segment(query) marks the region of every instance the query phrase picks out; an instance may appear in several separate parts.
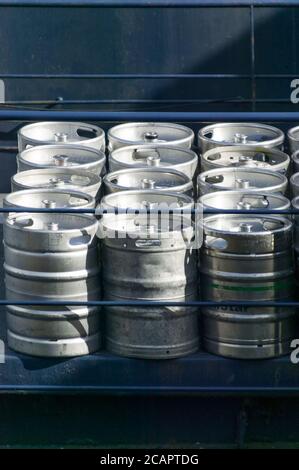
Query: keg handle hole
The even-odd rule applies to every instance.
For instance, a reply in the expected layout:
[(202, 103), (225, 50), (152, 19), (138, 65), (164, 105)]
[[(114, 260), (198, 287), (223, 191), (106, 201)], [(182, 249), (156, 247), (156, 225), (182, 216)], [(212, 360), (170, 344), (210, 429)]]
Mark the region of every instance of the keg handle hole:
[(158, 150), (153, 148), (140, 149), (136, 148), (138, 149), (134, 149), (132, 155), (133, 160), (146, 160), (149, 158), (160, 160), (160, 154)]
[(31, 218), (24, 219), (18, 220), (18, 219), (14, 217), (12, 218), (8, 218), (8, 223), (12, 224), (10, 225), (15, 225), (18, 227), (24, 228), (31, 227), (34, 225), (34, 220)]
[(82, 138), (87, 139), (95, 138), (97, 135), (97, 130), (93, 128), (81, 127), (77, 129), (77, 135)]
[(207, 131), (203, 133), (204, 137), (209, 138), (207, 139), (212, 139), (213, 137), (213, 131), (207, 130), (209, 131)]
[(211, 236), (207, 235), (205, 239), (205, 245), (209, 248), (220, 251), (226, 250), (228, 247), (228, 242), (226, 239), (218, 237)]
[[(207, 157), (207, 160), (211, 161), (215, 161), (221, 159), (221, 155), (222, 154), (218, 153)], [(235, 157), (230, 157), (230, 159), (232, 159)]]
[(69, 198), (68, 204), (71, 206), (80, 206), (85, 204), (88, 203), (88, 198), (83, 195), (85, 194), (82, 194), (82, 198), (75, 197), (70, 195)]
[(222, 175), (217, 175), (213, 176), (206, 176), (204, 181), (210, 184), (215, 184), (222, 183), (224, 180), (224, 176)]
[(69, 240), (69, 244), (70, 246), (87, 245), (91, 240), (91, 235), (87, 234), (83, 235), (81, 235), (77, 237), (74, 237)]

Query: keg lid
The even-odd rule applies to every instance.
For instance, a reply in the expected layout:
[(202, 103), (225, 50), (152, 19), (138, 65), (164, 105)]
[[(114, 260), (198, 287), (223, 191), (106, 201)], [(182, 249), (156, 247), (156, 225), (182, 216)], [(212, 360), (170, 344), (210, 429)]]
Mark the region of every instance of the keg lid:
[(99, 174), (105, 163), (105, 154), (99, 150), (92, 149), (87, 147), (80, 146), (50, 145), (44, 145), (42, 146), (33, 147), (22, 152), (17, 156), (18, 162), (34, 168), (58, 168), (62, 167), (64, 168), (73, 167), (71, 168), (91, 169), (95, 166), (101, 166), (98, 170)]
[(280, 146), (284, 141), (284, 133), (278, 128), (264, 124), (258, 123), (216, 123), (204, 127), (199, 131), (198, 136), (200, 141), (210, 144), (233, 145), (233, 144), (242, 145), (259, 145), (269, 147), (273, 147)]
[(290, 140), (299, 141), (299, 126), (296, 126), (288, 130), (288, 134), (287, 132), (288, 137)]
[(277, 215), (273, 216), (239, 215), (235, 215), (221, 214), (223, 215), (210, 216), (203, 219), (204, 245), (209, 249), (230, 253), (248, 254), (253, 256), (259, 253), (272, 253), (275, 251), (292, 250), (292, 222), (288, 219)]
[(169, 193), (154, 190), (138, 190), (136, 191), (125, 191), (116, 193), (112, 193), (102, 198), (100, 205), (101, 208), (105, 210), (114, 209), (123, 209), (132, 211), (135, 209), (141, 209), (160, 208), (166, 209), (168, 208), (173, 209), (178, 208), (188, 210), (193, 207), (193, 200), (188, 196), (183, 194)]
[(192, 130), (184, 126), (173, 123), (146, 123), (139, 122), (135, 123), (128, 123), (117, 125), (108, 130), (108, 136), (110, 151), (118, 147), (130, 145), (155, 144), (165, 145), (170, 144), (176, 146), (191, 147), (194, 139), (194, 134)]
[(203, 223), (205, 232), (209, 234), (213, 233), (234, 234), (239, 236), (246, 235), (260, 235), (278, 232), (283, 232), (292, 228), (292, 224), (290, 220), (279, 216), (273, 216), (237, 215), (231, 215), (223, 214), (205, 218)]
[[(297, 164), (298, 166), (299, 162), (299, 150), (298, 150), (293, 153), (291, 159), (292, 157), (293, 162)], [(299, 132), (299, 127), (298, 129), (298, 134)], [(298, 137), (298, 142), (299, 140), (299, 135)]]
[(95, 141), (100, 140), (104, 142), (105, 138), (105, 134), (103, 130), (96, 125), (78, 122), (36, 122), (22, 127), (19, 131), (19, 135), (20, 139), (29, 140), (31, 145), (52, 144), (59, 143), (70, 144), (83, 142), (85, 145), (89, 143), (92, 145)]
[(3, 202), (4, 207), (13, 208), (47, 208), (51, 209), (58, 208), (87, 208), (94, 207), (95, 201), (93, 197), (87, 194), (74, 190), (70, 191), (54, 189), (49, 189), (45, 190), (39, 189), (31, 189), (11, 193), (6, 196)]
[[(297, 196), (293, 198), (291, 202), (293, 208), (298, 209), (299, 209), (299, 196)], [(298, 174), (299, 176), (299, 173)]]
[(145, 146), (134, 146), (122, 147), (112, 151), (109, 157), (109, 165), (113, 170), (117, 170), (125, 168), (147, 168), (145, 167), (156, 168), (158, 167), (176, 170), (186, 174), (191, 178), (192, 178), (196, 170), (198, 162), (198, 155), (193, 151), (186, 148), (153, 146), (143, 145)]
[(269, 170), (238, 167), (229, 168), (231, 167), (209, 170), (198, 175), (198, 182), (199, 188), (202, 194), (213, 191), (222, 190), (234, 190), (250, 192), (250, 191), (269, 192), (273, 193), (278, 192), (285, 192), (288, 184), (287, 178), (283, 175)]
[[(84, 230), (92, 231), (94, 234), (96, 231), (98, 226), (98, 222), (94, 217), (83, 214), (68, 214), (50, 213), (52, 214), (45, 213), (31, 214), (22, 213), (18, 214), (14, 214), (6, 219), (6, 226), (19, 230), (23, 230), (47, 232), (71, 232), (79, 235), (78, 246), (80, 243), (83, 236), (84, 238)], [(73, 244), (76, 245), (76, 239)]]
[(179, 172), (172, 170), (149, 168), (140, 169), (138, 168), (129, 169), (121, 170), (107, 174), (104, 178), (104, 182), (109, 192), (114, 192), (123, 190), (138, 189), (154, 189), (162, 191), (183, 192), (190, 190), (192, 190), (193, 186), (192, 181), (185, 175)]
[(236, 209), (243, 210), (272, 210), (276, 209), (283, 210), (290, 208), (290, 201), (284, 196), (280, 194), (249, 193), (236, 191), (219, 191), (212, 193), (208, 193), (200, 197), (199, 201), (203, 206), (204, 208), (230, 210)]
[(290, 157), (285, 153), (276, 149), (269, 149), (259, 146), (228, 146), (226, 147), (216, 147), (209, 150), (202, 155), (202, 159), (208, 166), (215, 167), (225, 167), (229, 166), (248, 167), (254, 167), (277, 170), (287, 170), (290, 162)]
[(88, 186), (99, 185), (101, 182), (101, 178), (94, 173), (86, 171), (67, 168), (49, 168), (47, 169), (39, 169), (29, 170), (17, 173), (12, 178), (12, 182), (23, 189), (40, 188), (54, 188), (64, 189), (80, 188), (83, 192)]

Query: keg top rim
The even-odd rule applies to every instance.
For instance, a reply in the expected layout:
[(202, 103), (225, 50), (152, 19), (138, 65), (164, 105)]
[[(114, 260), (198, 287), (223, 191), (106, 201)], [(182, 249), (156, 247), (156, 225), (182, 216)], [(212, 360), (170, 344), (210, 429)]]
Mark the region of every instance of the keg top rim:
[[(120, 134), (128, 128), (142, 128), (155, 131), (159, 129), (173, 129), (180, 132), (186, 135), (179, 137), (177, 136), (171, 139), (165, 141), (166, 144), (172, 142), (177, 142), (181, 143), (190, 141), (194, 139), (194, 133), (192, 129), (182, 125), (174, 123), (168, 122), (129, 122), (116, 125), (109, 129), (107, 133), (108, 140), (115, 140), (120, 143), (127, 144), (134, 144), (143, 143), (142, 136), (140, 134), (140, 140), (132, 140), (125, 138)], [(161, 143), (163, 146), (163, 142), (159, 142), (161, 146)], [(147, 131), (144, 129), (143, 133)]]
[[(221, 146), (212, 148), (203, 153), (202, 157), (204, 161), (210, 164), (217, 165), (217, 161), (211, 160), (210, 161), (210, 157), (219, 154), (236, 153), (241, 155), (238, 156), (253, 156), (257, 154), (264, 154), (270, 156), (274, 159), (279, 159), (273, 163), (268, 163), (268, 166), (283, 165), (290, 162), (290, 158), (288, 154), (278, 149), (274, 148), (267, 148), (260, 145), (229, 145), (227, 146)], [(247, 152), (250, 155), (246, 155)]]
[[(173, 146), (163, 146), (146, 144), (144, 145), (131, 145), (117, 148), (111, 151), (109, 158), (109, 160), (118, 164), (125, 165), (129, 168), (135, 167), (136, 168), (147, 168), (148, 166), (147, 162), (137, 161), (133, 158), (134, 153), (140, 151), (146, 152), (147, 151), (157, 153), (160, 159), (161, 168), (169, 168), (173, 167), (176, 168), (186, 164), (197, 164), (198, 160), (198, 155), (191, 149)], [(173, 156), (173, 159), (167, 161), (169, 156)], [(145, 154), (144, 161), (147, 157)], [(149, 158), (152, 155), (148, 155)], [(172, 161), (177, 160), (179, 161)]]
[[(74, 204), (59, 206), (57, 207), (63, 207), (84, 208), (88, 205), (89, 206), (95, 202), (94, 198), (90, 195), (86, 193), (75, 190), (67, 189), (69, 190), (52, 188), (47, 189), (43, 188), (39, 189), (38, 188), (29, 189), (17, 191), (7, 194), (4, 199), (3, 203), (4, 207), (11, 207), (13, 211), (13, 207), (22, 208), (20, 207), (33, 208), (43, 208), (42, 203), (46, 198), (51, 201), (60, 203), (60, 199), (69, 198), (75, 198), (86, 202), (81, 204)], [(40, 196), (40, 200), (32, 202), (27, 202), (24, 204), (22, 203), (22, 199), (34, 196)]]
[(187, 190), (193, 188), (193, 184), (191, 180), (184, 174), (176, 170), (163, 168), (141, 168), (132, 168), (119, 170), (106, 174), (103, 179), (104, 183), (117, 189), (117, 188), (132, 189), (130, 186), (125, 186), (120, 182), (113, 183), (113, 179), (117, 179), (117, 177), (126, 176), (130, 179), (130, 176), (140, 176), (140, 181), (137, 182), (136, 189), (139, 189), (143, 178), (148, 179), (154, 178), (154, 179), (160, 186), (164, 179), (164, 181), (173, 179), (174, 185), (166, 185), (162, 187), (157, 188), (157, 190), (170, 190), (174, 193), (176, 189), (183, 189)]
[[(23, 171), (19, 172), (12, 176), (12, 180), (19, 184), (23, 184), (24, 182), (23, 180), (30, 177), (48, 175), (49, 179), (53, 176), (62, 175), (81, 177), (89, 180), (88, 184), (82, 187), (96, 184), (101, 183), (101, 177), (94, 173), (90, 171), (85, 170), (81, 170), (78, 168), (59, 168), (52, 167), (48, 168), (37, 168)], [(40, 188), (44, 190), (44, 187)]]
[[(276, 215), (264, 215), (259, 216), (248, 213), (244, 215), (232, 214), (211, 215), (204, 218), (202, 223), (204, 231), (208, 234), (212, 233), (225, 234), (232, 236), (245, 236), (243, 237), (267, 236), (270, 234), (277, 234), (292, 230), (292, 222), (288, 218)], [(238, 225), (245, 224), (256, 223), (264, 225), (267, 222), (278, 226), (276, 227), (252, 231), (239, 231), (233, 230), (232, 221), (237, 221)], [(229, 226), (224, 228), (214, 226), (210, 224), (219, 221), (226, 223), (229, 222)]]
[[(58, 213), (54, 214), (44, 213), (35, 214), (21, 213), (8, 215), (5, 221), (5, 225), (16, 230), (23, 231), (24, 229), (33, 233), (66, 233), (70, 235), (75, 234), (83, 235), (86, 229), (96, 231), (98, 227), (98, 220), (93, 216), (86, 214), (64, 214)], [(53, 231), (44, 227), (34, 227), (32, 224), (25, 227), (18, 223), (26, 220), (30, 221), (41, 222), (58, 223), (59, 225), (58, 230)], [(66, 227), (66, 221), (71, 221), (74, 225), (71, 227)], [(80, 227), (78, 222), (82, 222)]]
[[(41, 121), (28, 124), (22, 127), (18, 132), (19, 136), (25, 137), (35, 142), (46, 142), (42, 139), (40, 139), (35, 136), (30, 134), (33, 130), (33, 134), (37, 128), (38, 129), (47, 127), (50, 128), (58, 126), (62, 128), (60, 132), (63, 132), (63, 126), (77, 128), (91, 128), (96, 133), (95, 137), (87, 138), (83, 138), (78, 135), (78, 141), (84, 141), (85, 143), (97, 141), (99, 138), (105, 138), (105, 133), (103, 129), (96, 125), (82, 122), (70, 121)], [(72, 141), (70, 143), (66, 143), (66, 145), (71, 145)], [(52, 143), (52, 140), (47, 141)], [(29, 132), (29, 135), (26, 134)]]
[[(297, 126), (295, 126), (289, 129), (288, 128), (287, 134), (288, 138), (295, 141), (299, 140), (299, 129), (299, 125)], [(297, 133), (298, 135), (296, 135)]]
[(299, 209), (299, 195), (298, 195), (294, 197), (291, 202), (293, 208), (298, 209)]
[(299, 172), (297, 172), (293, 174), (290, 178), (290, 183), (297, 184), (299, 184)]
[[(66, 168), (84, 169), (87, 165), (98, 164), (105, 164), (106, 158), (105, 154), (100, 150), (98, 150), (84, 146), (76, 145), (71, 145), (53, 144), (51, 145), (42, 145), (29, 148), (19, 153), (17, 157), (19, 161), (37, 168), (45, 168), (44, 165), (47, 165), (51, 168), (56, 168), (54, 158), (60, 156), (64, 156), (68, 158), (72, 165), (66, 165)], [(41, 158), (53, 158), (53, 162), (38, 162), (38, 155)], [(80, 159), (83, 161), (76, 161)]]
[[(250, 188), (240, 188), (239, 191), (258, 191), (264, 187), (265, 188), (269, 189), (272, 185), (273, 189), (282, 185), (287, 187), (288, 181), (286, 176), (281, 173), (272, 171), (272, 170), (262, 168), (232, 167), (221, 167), (209, 170), (208, 170), (199, 174), (198, 177), (198, 183), (203, 186), (211, 186), (222, 187), (221, 185), (222, 181), (211, 183), (205, 180), (208, 177), (219, 176), (228, 174), (232, 174), (237, 179), (241, 179), (250, 177), (250, 175), (254, 175), (258, 174), (263, 175), (270, 179), (271, 183), (266, 184), (262, 187), (257, 186), (253, 186)], [(226, 187), (232, 189), (230, 186), (223, 186), (224, 189)]]
[[(226, 191), (219, 191), (208, 193), (202, 195), (198, 198), (198, 202), (202, 204), (205, 207), (217, 208), (216, 204), (212, 204), (214, 199), (220, 199), (221, 201), (230, 200), (230, 198), (232, 203), (236, 204), (243, 201), (241, 200), (247, 197), (251, 199), (254, 198), (260, 199), (261, 198), (266, 198), (270, 204), (267, 208), (271, 209), (271, 205), (277, 201), (278, 204), (281, 203), (285, 209), (290, 208), (290, 203), (289, 199), (285, 196), (279, 193), (275, 194), (266, 193), (260, 192), (250, 192), (234, 190), (230, 190)], [(255, 207), (251, 208), (255, 210)]]
[[(216, 123), (210, 124), (201, 128), (198, 132), (198, 137), (203, 141), (210, 143), (221, 143), (221, 141), (216, 140), (212, 138), (207, 137), (204, 135), (214, 129), (221, 128), (246, 127), (250, 129), (263, 129), (274, 134), (272, 138), (268, 139), (266, 138), (264, 141), (266, 146), (273, 145), (279, 145), (283, 143), (285, 138), (284, 132), (279, 128), (262, 123), (231, 122), (229, 123), (226, 122), (222, 123)], [(254, 141), (252, 144), (247, 143), (246, 145), (258, 145)], [(260, 141), (259, 145), (261, 145)]]
[(127, 203), (125, 201), (127, 197), (132, 198), (132, 199), (136, 198), (136, 206), (144, 201), (148, 200), (144, 198), (149, 198), (152, 200), (147, 202), (166, 204), (168, 202), (171, 204), (182, 202), (183, 205), (179, 205), (179, 208), (183, 208), (185, 209), (192, 208), (194, 204), (192, 198), (184, 194), (180, 194), (176, 193), (159, 191), (155, 190), (127, 190), (129, 191), (124, 191), (112, 193), (104, 196), (101, 201), (99, 205), (101, 207), (121, 208), (126, 209), (135, 209), (133, 202)]
[[(299, 149), (295, 151), (291, 156), (292, 160), (298, 162), (299, 160)], [(298, 127), (298, 133), (299, 131), (299, 125)], [(299, 139), (299, 134), (298, 136), (298, 141)]]

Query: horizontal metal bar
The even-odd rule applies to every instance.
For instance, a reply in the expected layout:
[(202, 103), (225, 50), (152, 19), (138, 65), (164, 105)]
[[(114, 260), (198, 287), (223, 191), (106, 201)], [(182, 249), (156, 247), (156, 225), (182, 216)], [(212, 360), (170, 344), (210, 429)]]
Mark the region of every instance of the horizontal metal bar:
[[(88, 214), (100, 216), (110, 214), (110, 215), (139, 213), (140, 214), (150, 214), (152, 215), (157, 214), (162, 215), (183, 214), (225, 214), (248, 215), (246, 216), (255, 215), (290, 215), (299, 215), (299, 209), (291, 208), (293, 209), (269, 209), (265, 208), (248, 210), (244, 209), (213, 209), (208, 208), (202, 209), (201, 207), (197, 208), (176, 208), (170, 209), (146, 208), (136, 208), (132, 207), (126, 208), (111, 208), (107, 209), (95, 208), (73, 208), (69, 207), (57, 208), (37, 208), (15, 207), (6, 207), (4, 208), (0, 207), (0, 213), (59, 213), (64, 214), (68, 213), (79, 214)], [(59, 191), (59, 187), (55, 190)]]
[(136, 300), (132, 301), (122, 300), (117, 301), (103, 300), (73, 301), (68, 300), (64, 301), (52, 300), (19, 300), (11, 299), (7, 300), (0, 299), (0, 306), (6, 306), (10, 305), (21, 306), (73, 306), (71, 307), (80, 306), (116, 307), (199, 307), (213, 308), (224, 307), (260, 307), (295, 308), (299, 307), (299, 301), (232, 301), (189, 301), (185, 302), (175, 301), (156, 301)]
[[(252, 395), (265, 396), (297, 396), (299, 392), (299, 386), (261, 386), (252, 385), (248, 386), (212, 386), (190, 385), (183, 386), (181, 385), (168, 385), (164, 386), (160, 384), (152, 385), (123, 385), (123, 383), (114, 386), (104, 385), (55, 385), (51, 384), (47, 385), (36, 384), (30, 385), (25, 384), (17, 385), (4, 385), (0, 383), (0, 393), (5, 395), (32, 394), (67, 394), (67, 395), (80, 393), (81, 395), (86, 393), (90, 394), (111, 395), (115, 396), (120, 395), (144, 395), (148, 396), (150, 395), (160, 396), (172, 394), (173, 395), (203, 396), (207, 395), (218, 396), (250, 396)], [(62, 360), (53, 357), (52, 362)], [(101, 353), (96, 353), (98, 359)], [(13, 450), (13, 444), (8, 447)], [(45, 358), (40, 358), (42, 362)]]
[[(8, 100), (0, 104), (0, 107), (12, 106), (37, 105), (79, 105), (86, 104), (90, 105), (97, 104), (103, 105), (124, 104), (153, 104), (158, 105), (163, 104), (176, 104), (185, 105), (206, 104), (229, 103), (252, 103), (253, 99), (251, 98), (243, 98), (239, 97), (231, 98), (227, 98), (213, 98), (191, 99), (66, 99), (60, 98), (49, 100)], [(253, 100), (257, 103), (290, 103), (289, 98), (260, 98)]]
[(154, 7), (169, 8), (206, 7), (236, 7), (259, 6), (295, 6), (299, 5), (299, 0), (0, 0), (0, 6), (18, 6), (49, 7), (58, 6), (65, 7), (69, 6), (78, 7), (99, 7), (138, 8), (150, 8)]
[[(33, 74), (24, 74), (4, 73), (0, 73), (0, 78), (3, 79), (89, 79), (122, 79), (155, 79), (153, 80), (162, 79), (240, 79), (252, 79), (252, 77), (259, 79), (288, 79), (297, 78), (299, 74), (259, 74), (255, 75), (249, 74), (239, 74), (217, 73), (183, 73), (159, 74), (161, 73), (153, 74), (140, 73), (132, 74), (114, 74), (104, 73), (70, 74), (39, 74), (41, 73)], [(0, 7), (1, 5), (1, 0), (0, 1)]]
[(170, 121), (183, 122), (242, 122), (294, 122), (299, 121), (299, 112), (218, 112), (179, 112), (169, 111), (165, 112), (157, 111), (153, 112), (139, 111), (71, 111), (35, 110), (14, 110), (0, 109), (0, 121), (10, 120), (15, 121), (37, 121), (41, 120), (58, 121), (66, 121), (79, 120), (109, 122), (131, 121), (158, 122), (166, 122)]

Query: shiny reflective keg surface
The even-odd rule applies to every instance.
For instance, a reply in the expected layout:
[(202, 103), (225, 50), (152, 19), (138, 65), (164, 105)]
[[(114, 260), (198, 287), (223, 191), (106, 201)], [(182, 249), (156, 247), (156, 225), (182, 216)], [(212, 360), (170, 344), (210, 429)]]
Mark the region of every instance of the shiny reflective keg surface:
[(205, 194), (215, 191), (234, 190), (250, 192), (279, 193), (285, 194), (288, 184), (288, 179), (280, 173), (262, 169), (245, 168), (241, 167), (236, 167), (234, 168), (221, 168), (207, 171), (199, 174), (197, 181), (198, 183), (198, 194)]
[(76, 191), (53, 189), (48, 189), (44, 190), (40, 189), (33, 189), (29, 190), (18, 191), (7, 195), (4, 199), (3, 206), (7, 208), (11, 207), (12, 208), (47, 208), (51, 209), (58, 208), (66, 208), (68, 207), (73, 209), (78, 208), (91, 208), (95, 206), (95, 200), (92, 196)]
[[(130, 213), (118, 215), (108, 215), (103, 217), (100, 223), (102, 235), (102, 250), (104, 298), (108, 300), (148, 300), (183, 301), (198, 299), (198, 285), (196, 259), (196, 251), (191, 249), (190, 245), (194, 236), (194, 227), (190, 218), (173, 215), (162, 218), (162, 223), (158, 216)], [(123, 356), (147, 359), (163, 359), (179, 357), (196, 351), (199, 347), (198, 316), (198, 308), (182, 307), (158, 307), (150, 306), (146, 308), (138, 307), (106, 307), (106, 344), (109, 351)], [(141, 201), (144, 208), (153, 207), (154, 200), (157, 204), (165, 202), (164, 193), (147, 191), (115, 193), (103, 198), (101, 207), (136, 207)], [(167, 194), (168, 203), (181, 207), (193, 201), (186, 196)]]
[(241, 192), (236, 190), (234, 191), (221, 191), (205, 194), (199, 198), (199, 202), (201, 203), (204, 209), (227, 210), (231, 210), (235, 209), (242, 210), (265, 210), (270, 209), (285, 210), (290, 207), (290, 200), (281, 194), (260, 194)]
[(6, 293), (7, 299), (22, 300), (60, 300), (66, 302), (66, 307), (11, 306), (7, 307), (8, 347), (21, 353), (44, 357), (69, 357), (88, 354), (98, 350), (101, 346), (100, 317), (97, 307), (67, 307), (68, 300), (86, 301), (100, 299), (100, 264), (98, 256), (98, 240), (97, 235), (98, 223), (96, 219), (85, 215), (55, 214), (28, 214), (20, 213), (6, 217), (4, 224), (4, 262)]
[[(290, 220), (277, 216), (261, 216), (217, 215), (204, 218), (204, 242), (202, 250), (200, 268), (203, 300), (225, 301), (245, 301), (290, 300), (294, 298), (294, 271), (292, 241), (292, 224)], [(203, 344), (207, 351), (229, 357), (244, 359), (259, 359), (279, 356), (290, 352), (290, 343), (298, 327), (297, 312), (291, 309), (247, 307), (238, 306), (234, 307), (204, 308), (202, 312), (203, 332)]]
[(11, 181), (11, 191), (16, 191), (30, 189), (60, 189), (70, 191), (76, 190), (88, 194), (97, 199), (100, 197), (101, 184), (102, 182), (101, 177), (89, 171), (72, 169), (70, 168), (49, 168), (45, 169), (38, 169), (23, 171), (12, 176)]
[(135, 168), (129, 169), (121, 170), (107, 174), (103, 180), (105, 191), (106, 194), (126, 190), (150, 189), (154, 190), (187, 194), (193, 197), (193, 182), (185, 175), (174, 170), (170, 170), (155, 168), (146, 168), (142, 169)]
[[(87, 133), (71, 140), (71, 135), (81, 123), (70, 123), (69, 133), (61, 131), (67, 123), (38, 123), (23, 127), (19, 133), (19, 142), (27, 142), (17, 158), (19, 172), (11, 178), (12, 193), (4, 198), (4, 207), (12, 209), (4, 218), (5, 279), (7, 298), (18, 300), (83, 300), (185, 302), (196, 300), (229, 301), (266, 301), (293, 300), (294, 294), (295, 266), (293, 252), (293, 228), (295, 232), (295, 255), (299, 260), (297, 217), (287, 217), (266, 214), (267, 210), (287, 210), (291, 202), (283, 195), (287, 192), (290, 157), (282, 151), (284, 133), (278, 129), (264, 124), (230, 123), (208, 125), (198, 132), (202, 150), (206, 146), (207, 150), (200, 156), (202, 173), (198, 174), (198, 156), (192, 149), (194, 132), (187, 127), (172, 123), (126, 123), (111, 128), (108, 133), (109, 146), (108, 165), (109, 172), (103, 178), (104, 198), (102, 194), (100, 174), (105, 171), (106, 157), (97, 144), (103, 137), (99, 128), (96, 147), (87, 146), (93, 135)], [(280, 356), (289, 352), (291, 340), (299, 325), (294, 309), (249, 307), (243, 306), (199, 309), (193, 306), (108, 306), (104, 308), (105, 330), (101, 326), (102, 315), (97, 307), (7, 306), (8, 345), (18, 352), (43, 357), (68, 357), (88, 354), (100, 349), (103, 333), (107, 350), (120, 356), (144, 359), (169, 359), (184, 356), (197, 351), (202, 337), (202, 346), (206, 351), (226, 357), (245, 359), (258, 359)], [(17, 213), (14, 209), (94, 208), (105, 211), (95, 217), (82, 214), (36, 213)], [(199, 209), (248, 211), (248, 214), (193, 215), (195, 195)], [(297, 175), (291, 177), (291, 189), (295, 192)], [(197, 176), (197, 195), (193, 191), (193, 183)], [(256, 209), (266, 213), (259, 215), (249, 214)], [(291, 206), (298, 209), (299, 203), (295, 198)], [(291, 159), (296, 170), (296, 153)]]
[(289, 146), (290, 153), (292, 154), (299, 150), (299, 126), (297, 126), (290, 129), (289, 129), (287, 134)]
[(39, 122), (27, 125), (21, 128), (18, 133), (18, 143), (19, 153), (31, 147), (50, 144), (79, 145), (93, 148), (97, 150), (104, 151), (105, 149), (105, 132), (96, 125), (78, 122)]
[(146, 123), (138, 122), (136, 123), (126, 123), (115, 126), (109, 129), (107, 136), (108, 140), (108, 148), (111, 151), (124, 146), (151, 144), (157, 144), (160, 146), (174, 146), (186, 148), (191, 148), (194, 140), (194, 134), (192, 130), (187, 127), (173, 123)]
[(106, 158), (104, 153), (100, 151), (81, 146), (49, 145), (45, 145), (43, 146), (33, 147), (23, 151), (17, 155), (17, 164), (19, 172), (33, 169), (50, 168), (70, 168), (90, 171), (98, 175), (100, 175), (105, 166)]
[(226, 145), (239, 145), (255, 146), (257, 145), (268, 148), (282, 148), (285, 136), (281, 130), (275, 127), (259, 123), (216, 123), (204, 127), (198, 131), (198, 144), (202, 154), (213, 148)]
[(128, 168), (163, 168), (175, 170), (183, 173), (191, 179), (192, 179), (196, 171), (198, 164), (198, 157), (195, 152), (187, 148), (171, 147), (168, 146), (162, 147), (157, 144), (157, 146), (150, 146), (146, 145), (142, 146), (131, 146), (119, 148), (111, 152), (108, 159), (110, 172)]
[(216, 168), (223, 167), (238, 167), (261, 168), (280, 172), (284, 174), (288, 171), (290, 161), (290, 157), (285, 153), (277, 149), (268, 149), (261, 146), (251, 147), (253, 146), (236, 146), (216, 147), (209, 150), (202, 155), (201, 162), (201, 170), (205, 171)]

